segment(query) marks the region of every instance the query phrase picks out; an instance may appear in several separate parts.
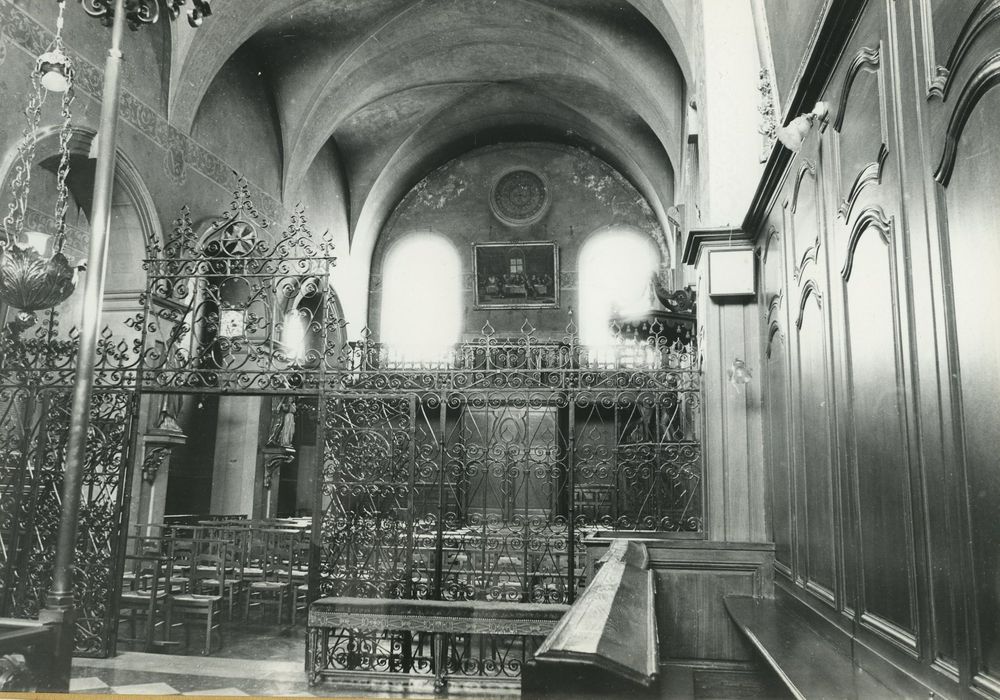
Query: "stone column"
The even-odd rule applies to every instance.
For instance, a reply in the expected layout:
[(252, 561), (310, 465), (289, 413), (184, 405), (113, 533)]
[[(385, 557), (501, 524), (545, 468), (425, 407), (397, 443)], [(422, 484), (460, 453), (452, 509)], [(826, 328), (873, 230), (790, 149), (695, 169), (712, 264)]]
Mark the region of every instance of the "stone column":
[(212, 514), (229, 515), (244, 514), (252, 518), (262, 516), (259, 501), (255, 510), (255, 496), (258, 492), (263, 473), (258, 446), (261, 442), (261, 418), (262, 396), (225, 396), (220, 398), (219, 405), (211, 500), (211, 510)]

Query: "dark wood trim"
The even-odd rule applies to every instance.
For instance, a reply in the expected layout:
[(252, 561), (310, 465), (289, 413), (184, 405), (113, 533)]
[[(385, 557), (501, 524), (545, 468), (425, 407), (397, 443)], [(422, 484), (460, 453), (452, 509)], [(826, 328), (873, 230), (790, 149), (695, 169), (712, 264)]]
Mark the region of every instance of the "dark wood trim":
[[(814, 46), (788, 105), (785, 124), (800, 113), (810, 111), (817, 100), (822, 95), (830, 75), (849, 38), (852, 30), (869, 0), (839, 0), (830, 4), (819, 30)], [(742, 224), (742, 230), (755, 233), (760, 230), (794, 154), (776, 142), (772, 150), (747, 213)]]
[(837, 109), (833, 127), (837, 132), (841, 131), (846, 110), (846, 107), (854, 81), (863, 68), (873, 73), (877, 73), (881, 63), (881, 45), (873, 48), (864, 47), (858, 51), (847, 70)]
[(746, 234), (745, 229), (729, 227), (721, 228), (691, 229), (688, 234), (682, 256), (682, 260), (685, 264), (692, 265), (696, 263), (701, 247), (706, 244), (713, 243), (730, 242), (734, 244), (744, 244), (750, 242), (752, 237)]
[(856, 176), (847, 195), (841, 202), (837, 212), (838, 217), (844, 221), (848, 221), (858, 197), (863, 190), (870, 184), (881, 184), (884, 168), (889, 152), (886, 144), (883, 140), (875, 160), (866, 165)]
[(993, 53), (978, 66), (962, 90), (948, 124), (945, 135), (945, 146), (938, 166), (933, 178), (944, 187), (948, 186), (955, 164), (958, 142), (969, 117), (983, 95), (1000, 82), (1000, 50)]
[(818, 307), (822, 310), (823, 306), (823, 299), (822, 294), (815, 280), (810, 278), (803, 287), (800, 298), (799, 309), (795, 325), (798, 330), (801, 330), (804, 314), (806, 304), (810, 296), (815, 296)]
[(928, 89), (928, 97), (935, 97), (943, 101), (947, 99), (952, 85), (952, 75), (964, 59), (973, 43), (986, 28), (992, 23), (1000, 20), (1000, 0), (982, 0), (969, 17), (961, 30), (958, 40), (955, 42), (944, 66), (935, 66), (935, 74)]
[[(848, 243), (845, 260), (840, 274), (844, 281), (849, 281), (853, 268), (855, 252), (862, 235), (869, 229), (873, 228), (878, 232), (883, 243), (887, 245), (891, 244), (893, 223), (891, 218), (887, 218), (881, 207), (875, 206), (864, 209), (859, 215), (851, 231)], [(897, 300), (893, 298), (893, 306), (896, 307)]]

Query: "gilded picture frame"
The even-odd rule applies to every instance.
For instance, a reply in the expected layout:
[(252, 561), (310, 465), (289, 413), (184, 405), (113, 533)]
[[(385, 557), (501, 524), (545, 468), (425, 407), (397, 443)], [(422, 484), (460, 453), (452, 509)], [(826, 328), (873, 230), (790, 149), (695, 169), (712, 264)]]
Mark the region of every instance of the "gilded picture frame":
[(472, 249), (474, 280), (475, 308), (482, 309), (559, 308), (559, 247), (551, 241), (504, 242), (474, 243)]

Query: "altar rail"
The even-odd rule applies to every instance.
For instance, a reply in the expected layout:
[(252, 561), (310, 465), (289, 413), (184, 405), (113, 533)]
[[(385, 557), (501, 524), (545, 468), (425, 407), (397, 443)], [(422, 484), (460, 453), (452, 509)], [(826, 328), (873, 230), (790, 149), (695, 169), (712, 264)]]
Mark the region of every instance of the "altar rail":
[(372, 688), (384, 688), (405, 683), (409, 687), (432, 684), (435, 692), (443, 692), (452, 677), (479, 686), (518, 688), (522, 669), (532, 656), (539, 642), (550, 633), (569, 608), (565, 605), (486, 602), (423, 601), (330, 597), (314, 601), (308, 609), (307, 668), (310, 685), (328, 678)]

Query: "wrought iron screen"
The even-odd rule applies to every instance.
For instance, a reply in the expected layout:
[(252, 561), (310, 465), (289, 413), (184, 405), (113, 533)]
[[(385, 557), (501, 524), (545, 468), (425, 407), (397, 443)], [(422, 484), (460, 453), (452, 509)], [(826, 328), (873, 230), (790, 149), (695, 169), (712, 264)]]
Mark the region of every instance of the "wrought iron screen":
[(294, 390), (301, 394), (318, 392), (325, 369), (340, 353), (337, 329), (343, 326), (326, 294), (334, 256), (331, 236), (310, 233), (303, 210), (296, 211), (287, 227), (279, 232), (252, 205), (246, 180), (240, 179), (229, 212), (200, 235), (195, 232), (187, 208), (176, 222), (171, 239), (143, 264), (147, 272), (147, 289), (143, 296), (142, 347), (140, 381), (143, 391), (168, 392), (189, 391), (256, 394)]
[(351, 348), (348, 365), (327, 376), (321, 405), (324, 440), (321, 492), (317, 494), (316, 547), (312, 597), (335, 596), (570, 603), (587, 578), (584, 535), (604, 529), (696, 533), (702, 532), (702, 479), (699, 435), (700, 381), (694, 348), (653, 333), (645, 342), (624, 342), (598, 350), (580, 345), (572, 326), (560, 341), (542, 341), (527, 327), (516, 337), (498, 337), (488, 325), (481, 337), (460, 345), (438, 363), (412, 364), (394, 361), (392, 352), (365, 336)]
[[(75, 331), (60, 340), (57, 312), (48, 312), (42, 323), (30, 331), (9, 325), (0, 330), (0, 576), (0, 616), (36, 618), (50, 584), (61, 508), (61, 490), (77, 344)], [(135, 348), (105, 330), (99, 342), (84, 472), (74, 580), (77, 602), (75, 655), (108, 656), (114, 649), (122, 548), (126, 531), (134, 422), (137, 404)]]

